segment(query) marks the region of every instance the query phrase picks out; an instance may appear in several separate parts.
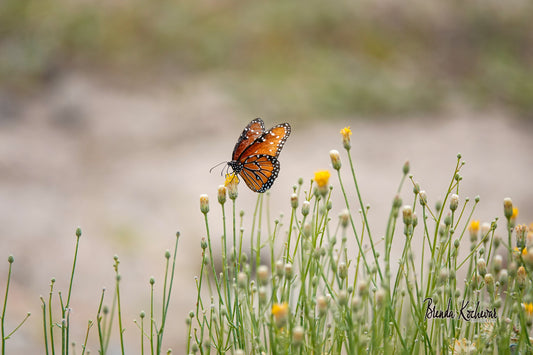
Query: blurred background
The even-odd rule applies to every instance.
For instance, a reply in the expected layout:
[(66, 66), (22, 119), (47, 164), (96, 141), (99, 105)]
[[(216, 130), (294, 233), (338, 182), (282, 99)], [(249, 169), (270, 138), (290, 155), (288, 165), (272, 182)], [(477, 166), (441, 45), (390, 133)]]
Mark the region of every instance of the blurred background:
[[(39, 295), (48, 295), (50, 279), (55, 276), (57, 289), (67, 292), (77, 225), (83, 230), (72, 298), (72, 339), (82, 344), (88, 318), (94, 321), (102, 288), (107, 287), (107, 305), (114, 285), (113, 254), (121, 258), (123, 312), (129, 353), (138, 353), (139, 331), (132, 320), (149, 307), (149, 278), (153, 275), (161, 293), (165, 250), (173, 248), (175, 231), (181, 231), (178, 267), (165, 344), (181, 354), (185, 340), (185, 319), (195, 300), (194, 279), (200, 264), (200, 240), (205, 234), (198, 196), (207, 192), (211, 197), (211, 218), (217, 243), (220, 235), (220, 207), (216, 203), (216, 188), (224, 181), (217, 170), (210, 174), (209, 167), (229, 159), (237, 138), (250, 119), (262, 117), (267, 127), (288, 121), (294, 129), (280, 157), (282, 169), (270, 195), (273, 216), (290, 213), (289, 196), (299, 176), (308, 183), (315, 171), (330, 168), (328, 150), (343, 150), (339, 130), (351, 125), (355, 165), (376, 237), (384, 232), (388, 210), (400, 179), (403, 163), (409, 159), (412, 173), (433, 202), (443, 197), (460, 151), (466, 161), (460, 198), (482, 196), (473, 218), (486, 222), (498, 217), (503, 228), (503, 198), (511, 197), (520, 211), (518, 223), (533, 223), (533, 191), (530, 184), (533, 170), (533, 4), (529, 1), (371, 1), (241, 2), (237, 1), (115, 0), (1, 0), (0, 11), (0, 259), (0, 286), (5, 285), (8, 255), (14, 254), (15, 262), (6, 321), (10, 330), (30, 311), (32, 316), (7, 344), (10, 353), (44, 353)], [(246, 211), (245, 226), (249, 226), (256, 195), (241, 185), (238, 208)], [(90, 352), (97, 352), (96, 327), (89, 338)], [(404, 202), (410, 204), (412, 186), (406, 183)], [(334, 216), (344, 208), (340, 199), (335, 199)], [(111, 351), (116, 354), (119, 344), (116, 336)]]

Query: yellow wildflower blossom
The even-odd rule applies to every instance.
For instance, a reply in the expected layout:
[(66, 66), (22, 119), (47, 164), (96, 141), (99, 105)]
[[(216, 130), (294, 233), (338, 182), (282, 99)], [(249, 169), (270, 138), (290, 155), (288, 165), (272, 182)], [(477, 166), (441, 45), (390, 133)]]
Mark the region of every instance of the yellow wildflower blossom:
[(468, 228), (471, 233), (473, 233), (477, 234), (480, 228), (480, 221), (478, 220), (472, 220)]
[(285, 302), (280, 304), (276, 303), (273, 305), (272, 310), (272, 314), (276, 323), (276, 325), (280, 326), (284, 324), (287, 319), (289, 311), (289, 308), (288, 303)]
[(225, 185), (226, 188), (227, 186), (228, 195), (230, 199), (234, 200), (237, 198), (238, 194), (238, 190), (237, 185), (238, 187), (239, 180), (238, 176), (234, 173), (230, 173), (232, 174), (226, 174)]
[(511, 219), (515, 220), (518, 215), (519, 211), (517, 207), (513, 207), (512, 212)]
[(321, 171), (319, 171), (315, 172), (314, 177), (314, 179), (318, 186), (321, 187), (327, 186), (329, 179), (331, 175), (329, 171), (325, 170)]
[(340, 132), (343, 138), (343, 144), (345, 149), (349, 150), (351, 147), (350, 135), (352, 134), (350, 127), (349, 126), (344, 128), (340, 131)]

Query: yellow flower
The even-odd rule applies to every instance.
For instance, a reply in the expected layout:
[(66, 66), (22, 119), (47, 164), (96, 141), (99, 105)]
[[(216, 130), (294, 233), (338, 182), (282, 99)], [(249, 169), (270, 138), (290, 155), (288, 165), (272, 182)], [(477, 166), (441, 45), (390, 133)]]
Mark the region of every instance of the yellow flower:
[(343, 128), (340, 132), (344, 139), (349, 139), (349, 136), (353, 134), (352, 133), (350, 127), (351, 126), (346, 126), (348, 127)]
[(472, 220), (469, 226), (469, 230), (471, 234), (477, 234), (480, 228), (480, 221), (478, 220)]
[(343, 144), (345, 149), (349, 150), (351, 147), (350, 136), (352, 133), (350, 128), (349, 126), (344, 128), (340, 131), (340, 132), (343, 137)]
[(225, 187), (229, 187), (230, 183), (231, 184), (237, 185), (239, 183), (239, 179), (237, 175), (234, 173), (230, 173), (232, 174), (226, 174), (226, 177), (224, 185)]
[(232, 174), (226, 174), (225, 185), (226, 188), (227, 186), (228, 195), (230, 199), (234, 200), (237, 198), (238, 194), (238, 190), (237, 185), (238, 187), (239, 180), (238, 176), (234, 173), (230, 173)]
[(454, 355), (465, 354), (472, 354), (476, 353), (477, 350), (475, 344), (470, 341), (464, 338), (460, 340), (455, 340), (455, 342), (449, 346), (451, 350)]
[(317, 183), (318, 187), (323, 187), (327, 186), (330, 176), (331, 176), (329, 171), (325, 170), (321, 171), (319, 171), (315, 172), (314, 177), (315, 182)]
[(511, 219), (515, 220), (518, 215), (519, 211), (517, 207), (513, 207), (512, 212)]
[(533, 303), (522, 303), (523, 306), (525, 310), (526, 314), (528, 317), (532, 317), (533, 315)]
[(276, 303), (273, 305), (272, 310), (272, 314), (274, 317), (277, 326), (280, 326), (284, 324), (287, 319), (289, 311), (289, 308), (288, 303), (285, 302), (280, 304)]

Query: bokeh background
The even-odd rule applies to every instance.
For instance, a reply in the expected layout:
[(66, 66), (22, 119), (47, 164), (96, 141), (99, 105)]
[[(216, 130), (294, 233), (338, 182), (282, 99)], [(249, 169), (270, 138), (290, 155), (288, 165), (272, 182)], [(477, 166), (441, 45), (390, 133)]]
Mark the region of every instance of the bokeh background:
[[(139, 353), (139, 331), (132, 320), (149, 307), (149, 278), (153, 275), (161, 293), (165, 250), (173, 247), (175, 231), (181, 231), (177, 272), (164, 349), (172, 346), (175, 354), (184, 352), (185, 319), (195, 300), (194, 278), (200, 264), (200, 240), (205, 234), (198, 196), (203, 193), (211, 195), (211, 217), (215, 236), (220, 235), (220, 209), (215, 202), (217, 186), (223, 182), (218, 170), (210, 174), (208, 168), (229, 158), (237, 137), (251, 119), (262, 116), (267, 127), (288, 121), (294, 129), (280, 157), (282, 170), (270, 194), (272, 216), (289, 215), (289, 196), (299, 176), (308, 183), (314, 171), (330, 168), (328, 150), (342, 150), (339, 129), (351, 125), (355, 165), (376, 237), (383, 233), (390, 204), (400, 179), (403, 162), (410, 160), (412, 173), (433, 202), (444, 196), (459, 151), (466, 161), (460, 199), (480, 195), (481, 201), (473, 217), (488, 222), (502, 215), (502, 198), (511, 197), (520, 211), (518, 223), (533, 222), (533, 190), (530, 183), (533, 170), (533, 4), (529, 1), (396, 1), (272, 1), (268, 2), (145, 0), (84, 1), (80, 0), (1, 0), (0, 5), (0, 259), (0, 286), (5, 284), (8, 254), (16, 256), (6, 320), (10, 330), (30, 311), (32, 316), (7, 344), (10, 353), (44, 353), (39, 295), (48, 295), (50, 278), (56, 277), (56, 288), (67, 292), (77, 225), (83, 230), (73, 292), (72, 339), (82, 344), (87, 320), (95, 318), (101, 291), (106, 286), (108, 305), (114, 282), (113, 255), (119, 255), (121, 262), (123, 311), (128, 353)], [(245, 226), (249, 226), (256, 195), (241, 185), (238, 209), (246, 210)], [(92, 328), (88, 347), (96, 353), (96, 328)], [(343, 209), (340, 199), (334, 200), (334, 215)], [(412, 201), (408, 184), (402, 196), (406, 202)], [(112, 353), (119, 351), (117, 336), (111, 344)]]

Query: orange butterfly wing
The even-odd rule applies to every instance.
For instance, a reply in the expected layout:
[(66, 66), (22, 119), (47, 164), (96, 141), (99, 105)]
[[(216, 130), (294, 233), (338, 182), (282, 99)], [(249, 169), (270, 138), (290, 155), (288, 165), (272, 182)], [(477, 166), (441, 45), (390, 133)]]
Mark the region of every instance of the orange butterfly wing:
[(245, 128), (239, 137), (235, 146), (232, 156), (232, 160), (238, 160), (246, 148), (247, 148), (254, 143), (254, 141), (264, 133), (264, 123), (260, 118), (256, 118), (249, 123)]
[(242, 162), (243, 168), (239, 173), (249, 188), (256, 192), (265, 192), (271, 187), (278, 175), (280, 168), (280, 164), (276, 157), (269, 155), (264, 155), (253, 155), (249, 156)]
[(278, 157), (285, 143), (291, 132), (291, 127), (287, 122), (282, 124), (278, 125), (263, 133), (250, 145), (245, 149), (237, 159), (240, 160), (241, 157), (247, 157), (253, 155), (267, 155), (275, 157)]

